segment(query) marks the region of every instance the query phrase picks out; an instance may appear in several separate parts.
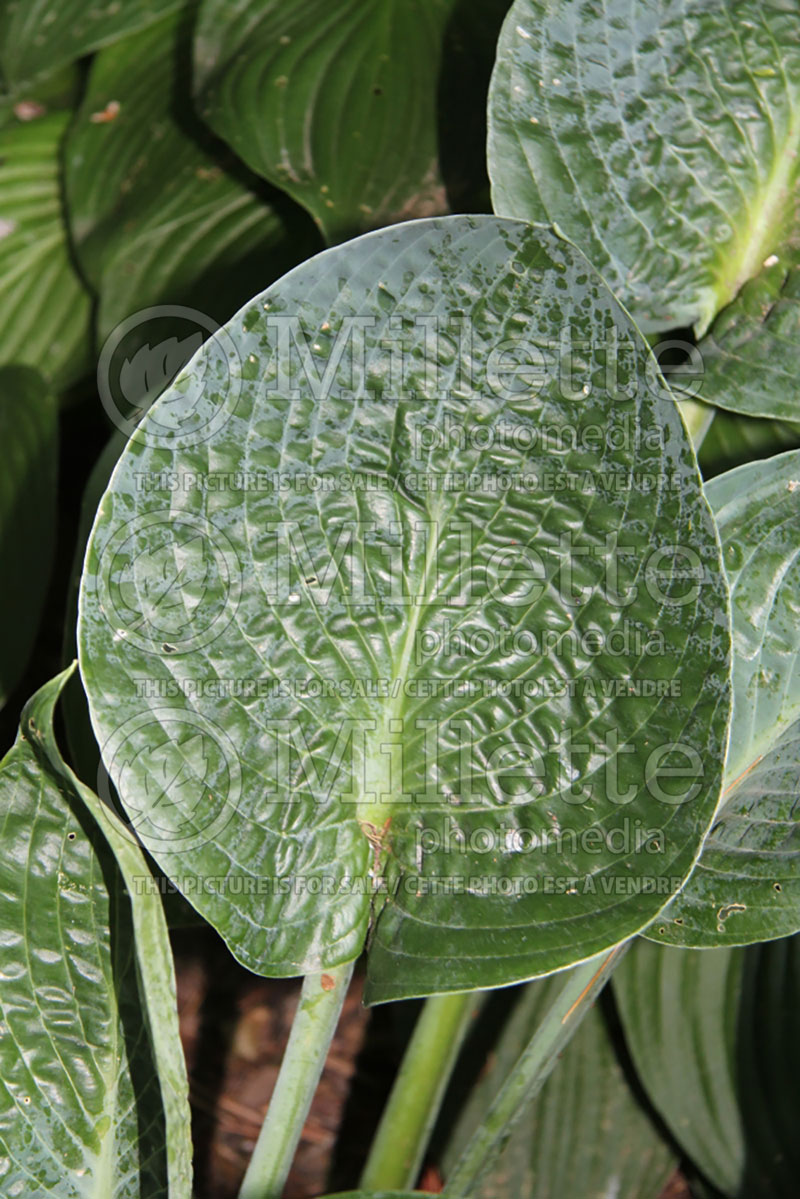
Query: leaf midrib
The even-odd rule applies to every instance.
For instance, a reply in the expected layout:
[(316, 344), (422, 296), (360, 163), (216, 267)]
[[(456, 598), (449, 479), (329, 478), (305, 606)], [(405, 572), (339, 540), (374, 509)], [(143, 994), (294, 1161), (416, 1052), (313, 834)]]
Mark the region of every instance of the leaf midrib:
[(764, 184), (758, 191), (746, 213), (744, 238), (738, 241), (735, 253), (726, 261), (713, 289), (716, 307), (712, 304), (696, 325), (697, 337), (704, 335), (716, 316), (735, 299), (743, 286), (760, 272), (767, 257), (778, 249), (786, 230), (793, 177), (797, 172), (800, 159), (800, 99), (792, 105), (788, 131), (779, 148), (775, 163)]
[[(414, 599), (402, 644), (399, 659), (393, 663), (393, 678), (403, 683), (406, 679), (422, 614), (427, 604), (418, 601), (429, 594), (429, 586), (439, 547), (438, 537), (432, 531), (441, 528), (441, 504), (430, 521), (430, 533), (426, 539), (426, 551), (419, 582), (418, 594)], [(402, 720), (406, 689), (401, 685), (391, 699), (383, 708), (382, 718), (373, 743), (375, 752), (369, 755), (365, 773), (365, 791), (378, 796), (390, 790), (391, 779), (379, 747), (392, 738), (393, 721)], [(381, 824), (392, 814), (391, 799), (387, 805), (379, 799), (371, 801), (365, 797), (365, 803), (357, 805), (359, 819)]]
[[(116, 1150), (119, 1114), (120, 1011), (111, 976), (108, 993), (110, 1021), (109, 1026), (111, 1032), (107, 1058), (108, 1065), (106, 1069), (100, 1064), (99, 1071), (104, 1083), (103, 1117), (107, 1117), (109, 1122), (101, 1137), (101, 1147), (95, 1166), (87, 1180), (86, 1199), (110, 1199), (116, 1192), (116, 1169), (117, 1163)], [(111, 917), (111, 902), (108, 909)], [(110, 961), (109, 966), (113, 972), (113, 967)], [(117, 895), (116, 904), (120, 903)]]

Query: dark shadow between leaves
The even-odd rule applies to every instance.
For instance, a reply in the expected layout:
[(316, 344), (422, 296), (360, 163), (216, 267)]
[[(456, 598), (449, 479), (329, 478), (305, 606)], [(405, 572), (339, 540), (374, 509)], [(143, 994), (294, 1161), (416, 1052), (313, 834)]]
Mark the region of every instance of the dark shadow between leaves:
[(486, 161), (486, 105), (497, 40), (511, 0), (457, 0), (445, 31), (437, 101), (440, 170), (443, 178), (451, 212), (492, 212)]

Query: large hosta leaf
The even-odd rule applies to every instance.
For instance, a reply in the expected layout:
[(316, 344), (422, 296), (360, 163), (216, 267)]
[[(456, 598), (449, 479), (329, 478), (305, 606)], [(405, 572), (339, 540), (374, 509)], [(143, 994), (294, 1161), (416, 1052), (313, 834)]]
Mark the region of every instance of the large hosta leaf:
[[(111, 437), (98, 458), (85, 486), (75, 542), (75, 550), (65, 612), (62, 660), (67, 663), (73, 662), (77, 651), (76, 628), (79, 585), (86, 546), (100, 499), (107, 486), (109, 478), (127, 439), (119, 429)], [(77, 670), (69, 679), (61, 696), (60, 709), (66, 735), (65, 739), (70, 761), (79, 778), (96, 784), (100, 767), (100, 752), (92, 729), (87, 702), (80, 675)], [(189, 926), (195, 927), (203, 923), (197, 914), (173, 888), (164, 889), (159, 881), (165, 918), (170, 929)]]
[(436, 94), (443, 35), (454, 0), (299, 0), (289, 6), (281, 0), (202, 0), (196, 47), (196, 83), (200, 112), (251, 168), (278, 185), (307, 208), (329, 241), (410, 216), (424, 216), (443, 211), (446, 205), (438, 164)]
[[(744, 283), (733, 301), (721, 311), (699, 344), (705, 365), (701, 396), (720, 407), (744, 414), (795, 421), (800, 420), (800, 389), (797, 376), (797, 363), (800, 356), (800, 212), (791, 236), (776, 246), (777, 252), (768, 255), (757, 274)], [(796, 121), (800, 125), (800, 59), (795, 67)], [(786, 156), (798, 158), (798, 149), (785, 149)], [(798, 184), (796, 179), (789, 185), (796, 196)], [(800, 7), (794, 19), (800, 18)]]
[(24, 123), (16, 121), (0, 130), (0, 364), (26, 364), (38, 368), (48, 379), (60, 385), (74, 379), (86, 365), (90, 300), (71, 262), (61, 208), (59, 161), (62, 136), (70, 118), (68, 113), (53, 113)]
[(0, 369), (0, 444), (3, 448), (3, 469), (0, 473), (0, 577), (2, 581), (2, 632), (0, 636), (0, 707), (4, 704), (25, 666), (36, 635), (50, 573), (54, 544), (57, 459), (57, 405), (40, 376), (28, 368), (9, 367)]
[(742, 466), (709, 482), (705, 489), (720, 531), (726, 573), (730, 583), (734, 641), (733, 678), (734, 705), (726, 773), (734, 779), (751, 766), (800, 715), (800, 560), (800, 451), (790, 451), (779, 456)]
[(152, 21), (166, 12), (178, 8), (185, 0), (99, 0), (89, 3), (79, 0), (5, 0), (0, 10), (0, 64), (6, 85), (14, 88), (84, 55), (90, 51)]
[[(633, 1093), (618, 1061), (605, 1010), (598, 1005), (591, 1009), (562, 1054), (557, 1065), (511, 1137), (498, 1162), (478, 1193), (488, 1199), (561, 1199), (564, 1195), (584, 1199), (654, 1199), (667, 1179), (676, 1158)], [(564, 980), (561, 976), (529, 983), (516, 1005), (504, 1034), (475, 1086), (467, 1108), (448, 1147), (444, 1162), (445, 1176), (478, 1125), (494, 1095), (540, 1023)]]
[(688, 873), (717, 801), (728, 716), (728, 617), (717, 539), (682, 422), (639, 334), (580, 253), (542, 228), (485, 217), (426, 220), (371, 234), (308, 261), (246, 306), (150, 410), (121, 458), (98, 512), (83, 573), (79, 638), (82, 673), (103, 758), (144, 843), (250, 969), (287, 976), (349, 960), (360, 951), (371, 921), (371, 999), (509, 983), (585, 959), (641, 928)]
[(701, 348), (708, 353), (703, 399), (748, 413), (797, 418), (799, 412), (793, 364), (800, 346), (800, 305), (797, 300), (800, 211), (797, 200), (800, 163), (800, 45), (796, 37), (800, 8), (795, 0), (765, 6), (753, 0), (737, 4), (735, 14), (719, 0), (634, 5), (618, 0), (597, 7), (578, 0), (516, 0), (503, 27), (490, 97), (489, 165), (496, 211), (505, 215), (554, 221), (580, 246), (648, 329), (693, 325), (702, 334), (717, 319)]
[[(189, 94), (190, 28), (186, 12), (174, 13), (102, 51), (93, 63), (86, 93), (66, 146), (66, 187), (72, 231), (83, 268), (100, 293), (99, 328), (101, 339), (136, 310), (160, 303), (187, 304), (214, 319), (224, 320), (257, 288), (284, 271), (316, 243), (312, 225), (298, 212), (292, 220), (288, 202), (276, 192), (277, 205), (254, 193), (252, 183), (267, 191), (259, 180), (240, 180), (246, 173), (207, 148), (208, 134), (194, 115)], [(208, 327), (181, 330), (185, 338), (208, 336)]]
[(613, 983), (622, 1016), (626, 1038), (640, 1078), (650, 1098), (687, 1154), (717, 1188), (734, 1199), (794, 1199), (800, 1160), (796, 1131), (800, 1108), (798, 1100), (800, 981), (800, 941), (794, 937), (743, 950), (698, 951), (660, 947), (640, 941), (616, 970)]
[(179, 1039), (171, 956), (160, 899), (147, 885), (152, 880), (141, 853), (118, 822), (62, 762), (52, 733), (53, 709), (69, 671), (42, 687), (23, 711), (19, 739), (0, 764), (0, 791), (4, 815), (0, 907), (3, 947), (0, 998), (0, 1173), (4, 1195), (44, 1195), (67, 1199), (190, 1199), (191, 1154), (186, 1076)]
[(705, 490), (718, 522), (731, 592), (733, 619), (733, 713), (722, 806), (689, 882), (647, 933), (655, 939), (690, 946), (738, 945), (784, 936), (800, 928), (800, 596), (800, 451), (791, 452), (738, 468), (712, 480)]

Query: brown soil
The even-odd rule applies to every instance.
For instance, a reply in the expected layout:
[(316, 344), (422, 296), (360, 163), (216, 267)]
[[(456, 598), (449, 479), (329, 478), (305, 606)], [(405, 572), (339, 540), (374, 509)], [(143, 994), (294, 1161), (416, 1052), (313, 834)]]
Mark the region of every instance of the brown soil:
[[(197, 1199), (234, 1199), (266, 1112), (299, 995), (300, 980), (269, 980), (253, 975), (238, 965), (210, 930), (176, 933), (175, 942), (180, 1026), (190, 1076)], [(361, 1005), (363, 975), (357, 972), (349, 991), (334, 1041), (306, 1124), (284, 1199), (307, 1199), (355, 1186), (402, 1049), (403, 1037), (415, 1016), (415, 1004), (399, 1004), (368, 1010)], [(677, 1172), (658, 1199), (690, 1199), (689, 1188)], [(427, 1164), (419, 1183), (420, 1189), (438, 1193), (442, 1182), (434, 1165)]]

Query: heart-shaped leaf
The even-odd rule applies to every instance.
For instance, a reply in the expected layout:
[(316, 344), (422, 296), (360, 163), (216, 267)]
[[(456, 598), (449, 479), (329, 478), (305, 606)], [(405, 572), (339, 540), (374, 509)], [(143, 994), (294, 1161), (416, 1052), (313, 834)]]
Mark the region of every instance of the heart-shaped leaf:
[(705, 490), (717, 519), (731, 591), (733, 619), (733, 713), (722, 804), (690, 880), (646, 934), (655, 940), (695, 947), (744, 944), (788, 935), (800, 929), (800, 824), (797, 799), (800, 780), (800, 451), (791, 452), (743, 466), (711, 480)]
[[(727, 594), (716, 535), (681, 418), (639, 333), (580, 253), (547, 230), (489, 217), (419, 221), (368, 235), (304, 263), (244, 308), (149, 411), (121, 458), (98, 511), (83, 574), (79, 635), (81, 668), (106, 766), (147, 848), (250, 969), (279, 976), (315, 971), (356, 957), (370, 929), (370, 1000), (507, 983), (583, 960), (641, 929), (688, 874), (717, 802), (729, 707)], [(171, 545), (176, 578), (187, 543), (203, 538), (210, 571), (193, 565), (180, 579), (186, 618), (151, 621), (136, 562)], [(164, 774), (147, 764), (171, 745), (195, 780), (193, 802), (181, 813), (156, 799)], [(180, 394), (186, 397), (186, 428), (161, 418)], [(200, 734), (204, 753), (190, 763), (186, 747)]]
[[(588, 1013), (560, 1057), (559, 1062), (511, 1136), (508, 1145), (478, 1194), (489, 1199), (518, 1199), (522, 1196), (550, 1199), (566, 1195), (589, 1199), (614, 1195), (616, 1199), (651, 1199), (661, 1191), (675, 1163), (675, 1156), (633, 1093), (617, 1058), (605, 1006), (597, 1004)], [(529, 984), (518, 999), (502, 1035), (479, 1078), (447, 1148), (443, 1163), (445, 1177), (479, 1124), (492, 1099), (544, 1017), (564, 980), (561, 975)]]
[(800, 1160), (796, 1131), (800, 1110), (797, 1087), (800, 1038), (800, 940), (797, 936), (744, 950), (719, 949), (698, 951), (661, 947), (639, 940), (616, 970), (613, 985), (636, 1070), (647, 1094), (690, 1159), (723, 1194), (738, 1199), (769, 1195), (770, 1199), (794, 1199)]
[(161, 903), (141, 852), (116, 819), (62, 762), (52, 731), (54, 706), (70, 672), (65, 672), (44, 686), (23, 710), (19, 739), (0, 764), (0, 786), (4, 815), (0, 895), (3, 947), (0, 1047), (0, 1174), (5, 1195), (33, 1194), (63, 1199), (189, 1199), (191, 1192), (191, 1151), (187, 1080), (179, 1037), (172, 961)]
[(69, 113), (55, 113), (25, 122), (16, 121), (0, 130), (0, 364), (25, 364), (36, 368), (49, 380), (61, 387), (76, 378), (87, 364), (90, 300), (71, 262), (61, 208), (59, 164), (62, 137), (70, 118)]
[(514, 0), (500, 38), (489, 106), (489, 166), (495, 210), (504, 215), (554, 222), (582, 248), (641, 323), (648, 330), (690, 326), (710, 336), (700, 343), (707, 362), (702, 399), (753, 415), (795, 418), (794, 363), (800, 346), (798, 181), (800, 174), (800, 47), (796, 35), (798, 13), (794, 3), (763, 5), (752, 0), (737, 4), (735, 17), (717, 0), (694, 0), (679, 6), (632, 5), (622, 0), (593, 7), (576, 0)]
[(184, 0), (110, 0), (88, 4), (78, 0), (5, 0), (0, 15), (0, 63), (3, 77), (7, 85), (14, 87), (43, 75), (48, 75), (57, 67), (81, 57), (89, 52), (150, 22), (167, 12), (179, 8)]
[(49, 578), (54, 545), (57, 456), (57, 405), (40, 376), (30, 368), (8, 367), (0, 370), (0, 443), (3, 447), (3, 470), (0, 474), (0, 577), (2, 581), (2, 636), (0, 640), (0, 707), (4, 704), (26, 665), (36, 635)]
[(250, 167), (286, 191), (311, 213), (328, 241), (340, 240), (359, 231), (413, 216), (427, 216), (447, 209), (437, 154), (437, 81), (445, 28), (455, 0), (342, 0), (333, 7), (324, 0), (304, 0), (288, 5), (281, 0), (246, 0), (231, 6), (229, 0), (203, 0), (197, 29), (195, 81), (200, 112)]
[[(191, 29), (185, 12), (174, 12), (100, 52), (92, 64), (86, 93), (67, 142), (65, 183), (73, 235), (82, 266), (100, 293), (99, 328), (102, 339), (139, 309), (165, 302), (201, 309), (195, 323), (178, 321), (179, 336), (164, 334), (154, 346), (136, 346), (121, 366), (119, 384), (123, 396), (136, 402), (144, 393), (162, 390), (214, 326), (207, 318), (225, 319), (258, 287), (280, 274), (319, 243), (310, 222), (277, 192), (271, 204), (253, 190), (269, 190), (236, 163), (207, 148), (208, 134), (193, 112), (189, 91)], [(145, 322), (160, 314), (142, 314)], [(167, 310), (161, 317), (180, 316)]]

